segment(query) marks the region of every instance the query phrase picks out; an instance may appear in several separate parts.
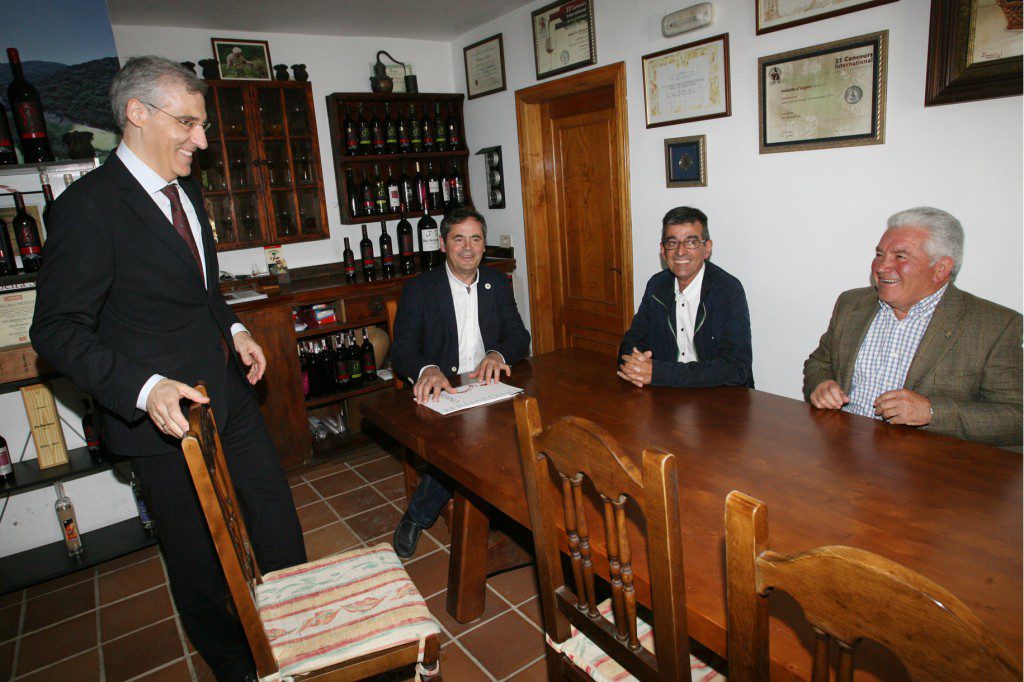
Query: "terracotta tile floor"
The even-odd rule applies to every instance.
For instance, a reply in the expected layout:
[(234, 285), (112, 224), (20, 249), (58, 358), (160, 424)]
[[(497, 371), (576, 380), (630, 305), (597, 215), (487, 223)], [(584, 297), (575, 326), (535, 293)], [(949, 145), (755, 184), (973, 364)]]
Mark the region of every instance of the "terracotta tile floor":
[[(213, 675), (185, 638), (168, 589), (163, 562), (156, 547), (0, 598), (0, 679), (44, 681), (127, 680), (168, 681), (213, 680)], [(480, 680), (542, 680), (546, 678), (535, 572), (529, 566), (490, 579), (485, 612), (480, 621), (459, 625), (445, 612), (449, 533), (443, 520), (422, 536), (416, 555), (405, 565), (442, 627), (442, 670), (446, 680), (457, 682)], [(387, 542), (405, 504), (400, 462), (396, 455), (369, 445), (342, 458), (288, 475), (310, 560), (355, 547)], [(410, 668), (383, 676), (376, 682), (395, 682), (414, 679)]]

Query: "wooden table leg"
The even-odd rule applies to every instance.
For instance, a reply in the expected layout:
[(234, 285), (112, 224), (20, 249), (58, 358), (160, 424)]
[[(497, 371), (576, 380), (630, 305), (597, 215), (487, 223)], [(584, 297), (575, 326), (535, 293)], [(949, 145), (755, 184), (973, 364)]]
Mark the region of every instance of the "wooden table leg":
[(451, 530), (451, 554), (449, 566), (448, 591), (446, 609), (459, 623), (467, 623), (481, 616), (485, 606), (489, 520), (485, 512), (460, 492), (456, 490), (454, 497), (453, 523)]

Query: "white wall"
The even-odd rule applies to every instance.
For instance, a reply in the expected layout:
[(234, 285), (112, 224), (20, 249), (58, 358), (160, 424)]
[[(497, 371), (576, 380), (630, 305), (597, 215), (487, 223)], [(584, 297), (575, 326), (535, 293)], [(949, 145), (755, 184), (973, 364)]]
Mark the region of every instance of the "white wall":
[[(755, 37), (753, 2), (715, 1), (716, 23), (700, 31), (668, 40), (660, 35), (660, 18), (693, 2), (595, 0), (597, 66), (625, 61), (627, 76), (635, 304), (639, 304), (646, 280), (660, 268), (657, 243), (661, 217), (671, 206), (692, 205), (706, 211), (714, 243), (714, 261), (741, 279), (746, 289), (752, 316), (755, 377), (758, 389), (800, 398), (803, 362), (825, 329), (838, 292), (868, 283), (869, 263), (887, 217), (899, 209), (930, 204), (948, 210), (963, 222), (966, 232), (965, 263), (957, 284), (962, 288), (1018, 310), (1022, 307), (1021, 266), (1022, 240), (1022, 101), (1017, 97), (927, 108), (923, 106), (930, 2), (908, 0)], [(885, 145), (764, 155), (758, 154), (757, 61), (759, 57), (885, 29), (890, 31)], [(466, 134), (474, 149), (500, 143), (505, 154), (507, 210), (484, 211), (493, 233), (511, 231), (521, 260), (516, 274), (518, 299), (527, 319), (526, 266), (514, 91), (535, 85), (530, 12), (547, 3), (541, 0), (462, 35), (451, 46), (456, 89), (465, 92), (463, 47), (500, 32), (503, 36), (508, 90), (466, 103)], [(641, 55), (727, 32), (730, 42), (732, 113), (731, 117), (646, 130), (641, 72)], [(665, 189), (663, 139), (697, 134), (707, 134), (708, 188)], [(484, 176), (481, 157), (471, 157), (470, 173), (474, 184)]]
[[(284, 245), (284, 256), (290, 268), (341, 261), (344, 236), (354, 237), (353, 246), (361, 237), (359, 225), (341, 225), (325, 97), (334, 92), (369, 92), (370, 64), (374, 62), (378, 50), (386, 50), (397, 58), (413, 64), (421, 92), (449, 92), (453, 90), (449, 42), (372, 37), (336, 37), (201, 29), (114, 25), (113, 31), (119, 57), (122, 63), (132, 56), (154, 54), (176, 60), (197, 62), (212, 55), (210, 41), (211, 36), (267, 40), (273, 64), (306, 64), (310, 75), (320, 147), (331, 239)], [(262, 249), (245, 249), (219, 253), (220, 268), (232, 272), (249, 272), (251, 263), (257, 263), (262, 270), (266, 270)], [(371, 239), (380, 233), (378, 228), (371, 219)], [(388, 228), (394, 236), (396, 222)]]

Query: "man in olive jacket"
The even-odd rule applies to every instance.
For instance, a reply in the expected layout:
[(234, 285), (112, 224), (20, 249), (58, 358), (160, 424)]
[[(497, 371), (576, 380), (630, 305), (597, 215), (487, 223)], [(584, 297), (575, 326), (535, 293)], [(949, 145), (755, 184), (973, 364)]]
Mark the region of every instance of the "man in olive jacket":
[(959, 290), (953, 283), (962, 261), (963, 231), (958, 220), (944, 211), (923, 206), (893, 214), (878, 246), (870, 274), (875, 286), (847, 291), (839, 296), (828, 329), (804, 365), (804, 397), (817, 408), (842, 410), (898, 424), (920, 427), (942, 434), (995, 445), (1019, 445), (1022, 441), (1022, 314)]

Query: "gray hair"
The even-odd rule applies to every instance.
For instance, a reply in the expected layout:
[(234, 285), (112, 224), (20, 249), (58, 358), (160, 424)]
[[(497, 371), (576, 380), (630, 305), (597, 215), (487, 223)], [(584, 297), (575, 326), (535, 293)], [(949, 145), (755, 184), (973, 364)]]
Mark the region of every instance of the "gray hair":
[(126, 104), (132, 99), (158, 106), (164, 103), (167, 90), (176, 86), (183, 88), (186, 92), (206, 95), (207, 85), (191, 71), (178, 63), (162, 57), (154, 56), (131, 57), (112, 81), (110, 91), (111, 108), (114, 119), (119, 129), (123, 132), (127, 123)]
[(951, 213), (932, 207), (917, 207), (894, 213), (887, 221), (887, 230), (906, 227), (915, 227), (925, 229), (929, 233), (923, 248), (931, 259), (933, 264), (943, 257), (949, 256), (953, 262), (950, 280), (955, 280), (962, 264), (964, 241), (964, 232), (961, 224)]

